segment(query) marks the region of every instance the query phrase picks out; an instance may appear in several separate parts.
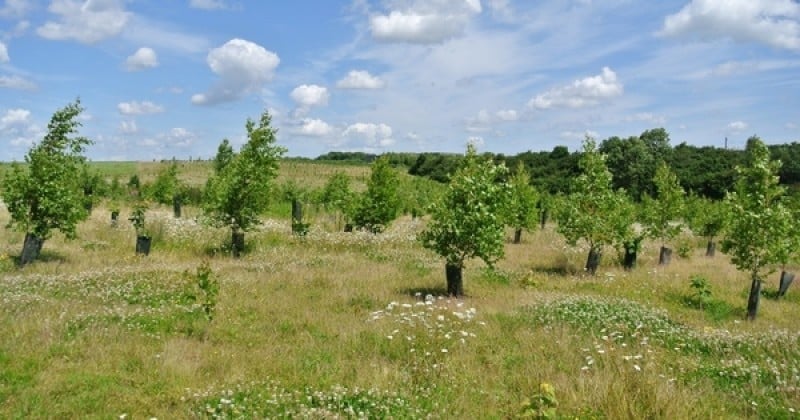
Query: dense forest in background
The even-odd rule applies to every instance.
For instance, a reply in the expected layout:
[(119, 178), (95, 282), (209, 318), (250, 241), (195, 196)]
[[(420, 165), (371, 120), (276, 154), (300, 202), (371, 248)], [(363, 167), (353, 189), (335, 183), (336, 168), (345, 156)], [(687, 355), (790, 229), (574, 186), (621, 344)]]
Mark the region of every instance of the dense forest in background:
[[(697, 146), (681, 143), (675, 146), (671, 146), (668, 132), (662, 128), (656, 128), (628, 138), (610, 137), (600, 142), (599, 150), (607, 156), (607, 164), (613, 176), (614, 188), (623, 188), (637, 201), (645, 195), (653, 193), (653, 177), (658, 164), (663, 160), (671, 167), (685, 190), (700, 196), (716, 199), (723, 198), (726, 192), (732, 189), (735, 177), (735, 167), (743, 162), (745, 151), (706, 146)], [(528, 151), (512, 156), (501, 154), (483, 153), (497, 163), (503, 162), (510, 168), (516, 167), (522, 161), (531, 175), (531, 181), (538, 189), (554, 194), (568, 192), (570, 182), (579, 172), (578, 163), (580, 151), (570, 152), (566, 146), (555, 146), (552, 151)], [(385, 154), (393, 165), (407, 167), (409, 174), (428, 178), (446, 183), (463, 155), (458, 154), (430, 152), (422, 153), (399, 153), (394, 152)], [(800, 146), (799, 142), (769, 146), (771, 157), (781, 161), (780, 182), (791, 187), (791, 192), (800, 191)], [(369, 163), (375, 160), (379, 155), (360, 152), (330, 152), (314, 159), (320, 161), (338, 161), (344, 163)]]

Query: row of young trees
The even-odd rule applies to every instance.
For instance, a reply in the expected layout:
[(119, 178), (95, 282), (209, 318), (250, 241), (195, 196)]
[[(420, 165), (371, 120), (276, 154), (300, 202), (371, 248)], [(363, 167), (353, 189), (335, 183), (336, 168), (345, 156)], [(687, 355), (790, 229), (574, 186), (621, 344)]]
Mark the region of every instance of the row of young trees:
[[(559, 232), (573, 245), (582, 240), (590, 246), (586, 269), (594, 274), (606, 245), (614, 245), (625, 251), (625, 267), (633, 267), (640, 242), (647, 236), (661, 241), (660, 263), (669, 262), (668, 242), (680, 232), (686, 203), (684, 190), (665, 161), (657, 165), (652, 179), (653, 189), (642, 195), (639, 213), (625, 189), (615, 186), (606, 158), (591, 137), (585, 140), (578, 164), (579, 173), (570, 183), (569, 193), (548, 202), (531, 183), (531, 175), (521, 162), (513, 173), (486, 155), (479, 156), (472, 144), (450, 178), (445, 193), (428, 208), (431, 219), (420, 238), (423, 245), (444, 257), (449, 295), (463, 295), (462, 271), (466, 260), (478, 257), (491, 266), (504, 255), (504, 228), (513, 227), (517, 244), (523, 231), (534, 227), (547, 209), (554, 208)], [(763, 276), (774, 270), (776, 263), (785, 266), (798, 250), (800, 233), (793, 223), (797, 211), (786, 199), (786, 189), (779, 184), (779, 162), (771, 160), (767, 146), (756, 137), (748, 139), (745, 164), (738, 168), (736, 186), (721, 205), (700, 199), (691, 200), (694, 217), (685, 217), (696, 232), (709, 237), (709, 253), (713, 253), (713, 238), (724, 231), (722, 247), (739, 269), (749, 272), (752, 282), (748, 306), (748, 319), (756, 316)], [(10, 226), (26, 233), (20, 260), (23, 265), (36, 259), (45, 240), (57, 229), (70, 238), (75, 236), (77, 223), (88, 216), (85, 200), (86, 191), (79, 175), (86, 172), (85, 148), (92, 142), (78, 134), (81, 103), (77, 101), (54, 113), (43, 141), (33, 146), (25, 157), (26, 167), (14, 164), (4, 183), (3, 199), (11, 215)], [(233, 254), (238, 256), (244, 248), (244, 233), (257, 225), (269, 202), (280, 159), (286, 150), (278, 144), (270, 115), (265, 112), (258, 121), (246, 120), (247, 141), (237, 153), (226, 140), (221, 143), (214, 161), (214, 172), (206, 184), (203, 210), (211, 224), (230, 228)], [(399, 213), (401, 206), (397, 174), (386, 157), (374, 161), (366, 192), (357, 196), (350, 190), (348, 177), (341, 173), (331, 178), (321, 193), (323, 202), (358, 227), (379, 234)], [(157, 176), (154, 190), (164, 202), (178, 190), (175, 163)]]

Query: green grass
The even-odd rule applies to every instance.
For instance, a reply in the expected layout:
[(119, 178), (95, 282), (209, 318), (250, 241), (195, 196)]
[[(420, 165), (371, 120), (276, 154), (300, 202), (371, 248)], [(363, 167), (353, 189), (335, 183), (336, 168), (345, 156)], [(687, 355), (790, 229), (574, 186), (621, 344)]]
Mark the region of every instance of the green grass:
[[(246, 235), (247, 253), (237, 261), (228, 256), (229, 231), (197, 224), (199, 209), (188, 207), (186, 219), (174, 220), (168, 207), (153, 206), (147, 215), (155, 240), (150, 257), (134, 256), (135, 233), (126, 221), (113, 229), (108, 222), (108, 209), (100, 205), (79, 229), (79, 240), (67, 241), (57, 235), (43, 245), (47, 258), (22, 269), (13, 265), (22, 245), (22, 234), (7, 230), (0, 245), (0, 337), (0, 418), (218, 417), (405, 418), (513, 418), (530, 412), (553, 392), (555, 415), (567, 418), (792, 418), (800, 407), (800, 293), (793, 289), (781, 300), (769, 297), (777, 286), (777, 274), (769, 277), (757, 322), (742, 321), (749, 281), (722, 256), (705, 258), (701, 246), (666, 267), (657, 267), (658, 244), (645, 243), (636, 270), (624, 272), (609, 250), (595, 278), (580, 272), (587, 249), (568, 247), (552, 228), (523, 234), (522, 245), (506, 244), (506, 258), (491, 270), (472, 260), (465, 269), (465, 300), (445, 299), (444, 262), (414, 240), (426, 222), (402, 217), (382, 235), (336, 232), (322, 209), (308, 210), (311, 231), (304, 238), (291, 235), (288, 208), (275, 206), (259, 229)], [(220, 285), (213, 321), (206, 318), (194, 272), (206, 260)], [(319, 164), (296, 162), (281, 171), (281, 179), (309, 177)], [(688, 280), (696, 275), (706, 277), (711, 297), (698, 303)], [(199, 164), (186, 174), (200, 181), (204, 168)], [(158, 164), (142, 163), (136, 169), (153, 170)], [(9, 215), (0, 210), (0, 223), (6, 224)], [(364, 167), (342, 167), (357, 174)]]

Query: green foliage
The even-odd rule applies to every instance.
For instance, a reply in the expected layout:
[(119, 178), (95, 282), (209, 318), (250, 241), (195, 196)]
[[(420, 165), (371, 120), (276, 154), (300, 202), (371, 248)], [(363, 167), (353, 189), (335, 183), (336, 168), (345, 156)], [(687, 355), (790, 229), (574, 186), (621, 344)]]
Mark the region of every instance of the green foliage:
[(77, 120), (83, 109), (79, 100), (78, 100), (55, 112), (48, 125), (47, 133), (40, 143), (34, 145), (25, 157), (26, 168), (13, 163), (11, 171), (5, 176), (2, 197), (11, 215), (9, 226), (23, 232), (30, 233), (42, 239), (50, 238), (52, 230), (58, 229), (68, 238), (75, 238), (77, 224), (88, 216), (83, 203), (85, 195), (81, 181), (81, 175), (85, 162), (84, 152), (86, 147), (92, 143), (89, 139), (77, 135), (81, 123)]
[(436, 252), (447, 260), (447, 264), (462, 267), (466, 259), (476, 257), (482, 259), (487, 265), (491, 266), (504, 255), (504, 223), (502, 213), (508, 202), (509, 190), (506, 184), (497, 182), (498, 178), (504, 176), (507, 171), (505, 165), (496, 165), (491, 161), (477, 157), (474, 146), (469, 144), (465, 158), (454, 174), (442, 198), (431, 206), (429, 210), (432, 220), (425, 231), (420, 236), (423, 246)]
[(748, 141), (746, 150), (747, 156), (746, 165), (737, 169), (739, 175), (734, 192), (729, 194), (726, 201), (731, 217), (726, 237), (722, 242), (723, 251), (729, 254), (734, 265), (739, 269), (750, 273), (753, 279), (759, 279), (764, 275), (775, 271), (772, 265), (777, 263), (786, 264), (792, 254), (796, 252), (800, 241), (800, 236), (795, 221), (797, 215), (785, 203), (785, 188), (779, 185), (777, 173), (782, 163), (770, 160), (769, 151), (764, 143), (757, 137), (751, 137)]
[(169, 205), (173, 203), (173, 198), (182, 192), (182, 187), (178, 178), (178, 168), (177, 163), (173, 160), (169, 166), (162, 168), (156, 177), (153, 183), (147, 190), (147, 194), (150, 199), (158, 203)]
[(557, 412), (558, 402), (555, 393), (555, 388), (550, 383), (541, 383), (537, 393), (533, 395), (530, 399), (526, 399), (523, 403), (521, 412), (519, 418), (547, 419), (554, 419), (558, 418)]
[(723, 202), (695, 196), (690, 196), (687, 205), (687, 219), (693, 232), (710, 240), (712, 240), (723, 232), (730, 220), (729, 208)]
[(663, 242), (673, 239), (681, 232), (682, 226), (677, 220), (683, 215), (685, 206), (684, 199), (685, 192), (679, 184), (676, 176), (670, 169), (667, 164), (662, 162), (657, 169), (653, 182), (656, 190), (655, 199), (646, 195), (643, 202), (644, 206), (643, 220), (647, 235), (652, 238), (659, 239)]
[(356, 226), (376, 233), (380, 232), (397, 217), (401, 204), (399, 199), (398, 190), (399, 177), (386, 158), (381, 157), (372, 164), (370, 178), (367, 182), (367, 191), (361, 196), (354, 215), (354, 222)]
[(219, 290), (219, 281), (212, 271), (208, 261), (204, 261), (201, 265), (197, 267), (195, 277), (197, 286), (200, 290), (202, 294), (199, 302), (207, 320), (212, 321), (214, 316)]
[(624, 235), (631, 223), (627, 214), (630, 210), (627, 199), (623, 191), (613, 191), (611, 183), (611, 174), (605, 165), (605, 156), (597, 151), (594, 139), (587, 137), (584, 141), (582, 154), (578, 163), (582, 172), (574, 181), (571, 193), (562, 199), (557, 208), (558, 232), (564, 235), (568, 243), (574, 245), (583, 238), (591, 247), (599, 250), (604, 245), (612, 243)]
[(146, 212), (148, 208), (147, 204), (144, 202), (139, 202), (134, 205), (129, 220), (133, 225), (138, 236), (147, 236), (146, 225)]
[(265, 111), (258, 122), (248, 119), (246, 125), (248, 140), (239, 153), (235, 154), (227, 161), (227, 148), (221, 146), (215, 162), (228, 162), (217, 166), (219, 170), (207, 181), (206, 198), (203, 208), (212, 223), (218, 226), (229, 226), (234, 232), (248, 230), (259, 222), (259, 215), (268, 208), (271, 182), (276, 177), (280, 157), (285, 153), (285, 148), (276, 145), (276, 130), (271, 127), (271, 116)]
[(228, 139), (224, 139), (218, 147), (217, 153), (213, 161), (213, 168), (216, 173), (221, 173), (224, 168), (233, 160), (235, 154), (231, 145)]
[(510, 194), (508, 206), (506, 210), (506, 223), (510, 226), (516, 229), (529, 229), (534, 227), (539, 221), (540, 212), (537, 206), (539, 199), (538, 191), (530, 184), (530, 175), (526, 168), (522, 162), (518, 162), (517, 166), (509, 181)]
[(355, 211), (356, 197), (352, 191), (350, 185), (350, 178), (344, 171), (336, 171), (329, 179), (324, 187), (320, 196), (320, 203), (328, 210), (337, 212), (347, 221), (351, 220)]
[(691, 297), (699, 304), (701, 309), (708, 304), (711, 299), (712, 294), (708, 280), (704, 277), (699, 275), (691, 276), (690, 283), (690, 287), (692, 288), (693, 292)]

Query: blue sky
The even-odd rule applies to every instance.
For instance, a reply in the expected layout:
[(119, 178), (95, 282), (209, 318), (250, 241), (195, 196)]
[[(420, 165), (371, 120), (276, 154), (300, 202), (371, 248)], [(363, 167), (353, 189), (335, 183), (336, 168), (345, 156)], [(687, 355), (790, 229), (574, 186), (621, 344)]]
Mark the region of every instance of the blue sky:
[(140, 160), (212, 156), (223, 137), (239, 145), (244, 141), (244, 122), (268, 109), (289, 156), (314, 156), (330, 151), (463, 151), (468, 140), (478, 143), (479, 150), (510, 154), (565, 145), (574, 151), (587, 133), (598, 138), (635, 135), (649, 128), (666, 127), (673, 143), (722, 146), (726, 136), (731, 147), (742, 147), (747, 137), (756, 134), (769, 143), (800, 141), (800, 4), (793, 0), (687, 0), (673, 1), (587, 0), (297, 0), (289, 1), (191, 0), (3, 0), (0, 11), (0, 160), (22, 159), (31, 144), (41, 138), (52, 113), (79, 96), (86, 109), (81, 133), (96, 141), (87, 153), (93, 160)]

